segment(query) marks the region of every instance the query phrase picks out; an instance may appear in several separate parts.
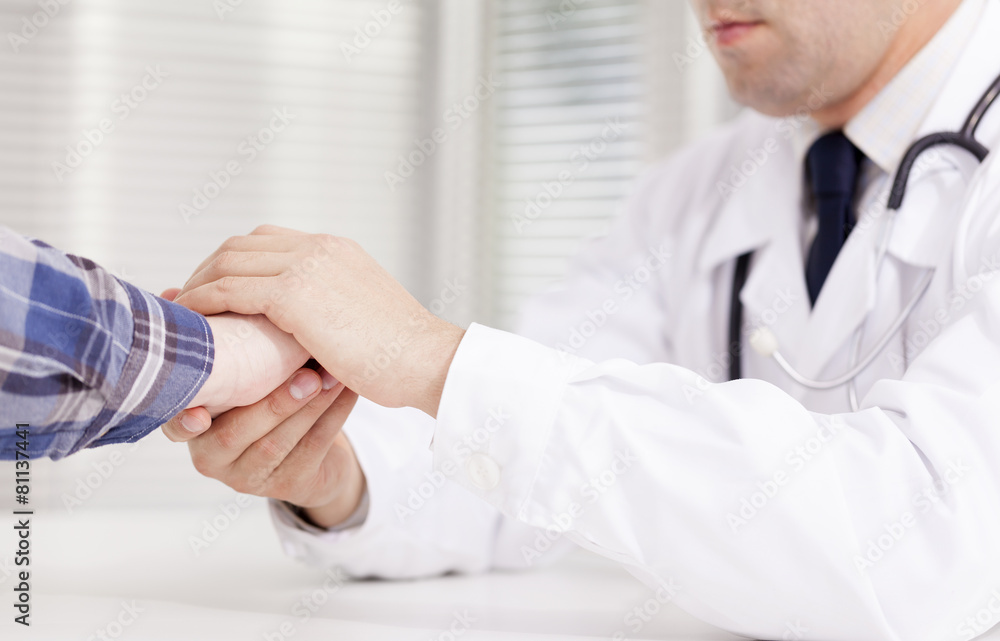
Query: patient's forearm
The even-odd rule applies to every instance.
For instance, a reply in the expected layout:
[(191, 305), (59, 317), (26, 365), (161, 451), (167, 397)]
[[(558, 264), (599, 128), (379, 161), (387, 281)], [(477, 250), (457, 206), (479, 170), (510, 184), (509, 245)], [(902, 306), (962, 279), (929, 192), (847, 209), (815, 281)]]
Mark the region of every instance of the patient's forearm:
[[(0, 227), (0, 353), (0, 378), (5, 380), (0, 396), (0, 459), (12, 459), (17, 455), (58, 459), (86, 447), (138, 440), (179, 411), (202, 386), (212, 368), (213, 347), (210, 330), (203, 317), (123, 282), (91, 261), (68, 254)], [(18, 429), (17, 424), (29, 424), (30, 430)]]

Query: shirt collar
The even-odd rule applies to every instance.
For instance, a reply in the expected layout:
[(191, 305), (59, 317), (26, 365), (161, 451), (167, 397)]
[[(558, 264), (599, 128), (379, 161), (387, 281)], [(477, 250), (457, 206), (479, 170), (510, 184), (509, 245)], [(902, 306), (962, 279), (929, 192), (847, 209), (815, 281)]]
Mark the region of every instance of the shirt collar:
[[(916, 136), (923, 122), (948, 79), (950, 73), (972, 35), (986, 7), (986, 0), (964, 0), (944, 26), (844, 128), (845, 135), (882, 171), (892, 174)], [(809, 118), (797, 131), (794, 141), (794, 150), (800, 165), (813, 142), (824, 132), (816, 122)]]

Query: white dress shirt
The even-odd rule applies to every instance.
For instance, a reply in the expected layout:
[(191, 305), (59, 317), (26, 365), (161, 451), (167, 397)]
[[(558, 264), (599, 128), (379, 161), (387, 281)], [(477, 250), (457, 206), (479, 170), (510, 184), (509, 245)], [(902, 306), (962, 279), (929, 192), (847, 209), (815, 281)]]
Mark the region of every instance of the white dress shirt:
[[(651, 587), (677, 586), (675, 603), (712, 624), (756, 638), (781, 638), (792, 622), (809, 631), (805, 638), (906, 639), (972, 638), (989, 623), (973, 619), (1000, 584), (1000, 353), (1000, 166), (991, 159), (980, 168), (966, 153), (949, 149), (935, 152), (915, 171), (903, 208), (895, 219), (877, 205), (885, 190), (872, 185), (859, 203), (860, 217), (814, 307), (810, 309), (802, 271), (804, 231), (801, 134), (783, 135), (790, 122), (751, 113), (646, 173), (609, 236), (586, 247), (565, 285), (528, 305), (519, 336), (476, 325), (470, 327), (451, 366), (436, 422), (413, 410), (387, 410), (362, 402), (345, 428), (368, 479), (370, 502), (363, 524), (340, 531), (307, 531), (291, 512), (275, 504), (274, 516), (288, 553), (312, 562), (337, 564), (356, 576), (413, 577), (547, 563), (568, 540), (618, 562)], [(950, 63), (922, 54), (845, 131), (888, 179), (908, 139), (957, 126), (1000, 68), (1000, 2), (967, 1), (925, 51), (943, 52), (963, 43)], [(817, 391), (792, 382), (772, 360), (749, 351), (743, 354), (745, 380), (726, 382), (730, 286), (735, 258), (750, 249), (756, 254), (741, 297), (747, 326), (768, 325), (779, 338), (783, 354), (807, 376), (831, 379), (846, 370), (856, 329), (865, 354), (898, 316), (922, 275), (934, 268), (932, 286), (888, 347), (856, 381), (862, 409), (852, 413), (845, 388)], [(938, 89), (898, 119), (880, 115), (915, 91), (921, 77), (938, 79)], [(741, 184), (727, 187), (733, 173), (756, 150), (765, 150)], [(1000, 133), (1000, 116), (991, 112), (980, 133), (991, 147)], [(879, 243), (889, 228), (885, 265), (875, 264)]]

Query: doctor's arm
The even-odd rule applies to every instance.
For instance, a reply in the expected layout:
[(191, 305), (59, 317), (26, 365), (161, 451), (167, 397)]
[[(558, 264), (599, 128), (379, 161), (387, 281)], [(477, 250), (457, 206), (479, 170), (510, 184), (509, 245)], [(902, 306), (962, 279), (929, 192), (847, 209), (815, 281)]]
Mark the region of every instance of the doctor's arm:
[[(791, 629), (809, 630), (807, 638), (923, 639), (967, 637), (968, 619), (1000, 583), (1000, 514), (998, 405), (1000, 388), (1000, 278), (982, 282), (977, 295), (911, 364), (902, 380), (883, 380), (872, 388), (859, 412), (836, 415), (814, 414), (777, 387), (754, 379), (712, 385), (684, 367), (613, 360), (597, 362), (477, 325), (465, 333), (429, 315), (352, 242), (326, 237), (281, 238), (286, 233), (265, 229), (253, 237), (233, 240), (206, 263), (179, 301), (202, 311), (261, 312), (308, 347), (317, 358), (355, 391), (384, 406), (413, 406), (438, 419), (433, 432), (434, 469), (459, 469), (452, 479), (511, 519), (530, 527), (559, 529), (578, 544), (620, 562), (650, 584), (668, 588), (676, 603), (708, 622), (745, 635), (779, 639)], [(1000, 250), (997, 222), (971, 236), (969, 264)], [(388, 368), (369, 376), (364, 363), (402, 336), (410, 347)], [(235, 254), (258, 251), (270, 249), (265, 275)], [(299, 268), (311, 256), (327, 267), (305, 275)], [(490, 416), (502, 418), (502, 428), (478, 431)]]
[(306, 360), (307, 354), (290, 336), (278, 330), (263, 317), (245, 318), (230, 314), (207, 318), (123, 282), (89, 260), (66, 254), (38, 241), (31, 241), (0, 226), (0, 400), (0, 458), (13, 460), (19, 451), (21, 456), (61, 458), (84, 448), (140, 439), (185, 407), (206, 406), (216, 411), (259, 400)]
[[(192, 443), (191, 452), (196, 468), (242, 492), (270, 497), (275, 525), (289, 555), (314, 564), (338, 565), (351, 575), (407, 578), (499, 568), (525, 568), (548, 564), (568, 549), (564, 539), (509, 518), (451, 481), (457, 470), (432, 471), (431, 443), (435, 421), (416, 410), (384, 408), (362, 398), (353, 412), (339, 414), (332, 429), (343, 429), (326, 448), (315, 448), (311, 459), (287, 456), (297, 445), (288, 435), (301, 439), (331, 429), (332, 417), (322, 413), (329, 401), (291, 398), (281, 388), (255, 408), (238, 408), (204, 424), (205, 434)], [(521, 316), (517, 333), (551, 346), (560, 345), (596, 359), (624, 352), (634, 359), (665, 360), (662, 311), (654, 286), (643, 277), (644, 269), (663, 270), (663, 246), (649, 247), (638, 218), (647, 190), (660, 179), (651, 172), (641, 181), (609, 236), (592, 241), (576, 260), (566, 283), (532, 300)], [(241, 458), (246, 449), (277, 438), (286, 443), (281, 447), (267, 447), (274, 458), (236, 469), (226, 464)], [(176, 419), (163, 428), (168, 437), (179, 441), (191, 439)], [(250, 432), (246, 439), (215, 438), (236, 429)], [(597, 319), (601, 332), (592, 336), (588, 326)], [(631, 278), (638, 269), (644, 287)], [(483, 426), (494, 425), (490, 416), (480, 422)], [(407, 343), (410, 330), (401, 334)]]

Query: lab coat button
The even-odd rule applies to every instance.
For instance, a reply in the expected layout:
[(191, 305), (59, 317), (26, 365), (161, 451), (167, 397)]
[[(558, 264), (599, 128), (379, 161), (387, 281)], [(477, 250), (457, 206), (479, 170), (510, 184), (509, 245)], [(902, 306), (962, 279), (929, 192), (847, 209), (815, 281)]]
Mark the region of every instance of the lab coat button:
[(493, 459), (486, 455), (481, 453), (473, 453), (468, 458), (465, 466), (466, 472), (472, 484), (477, 488), (481, 490), (490, 490), (496, 487), (500, 481), (500, 469), (497, 463)]

